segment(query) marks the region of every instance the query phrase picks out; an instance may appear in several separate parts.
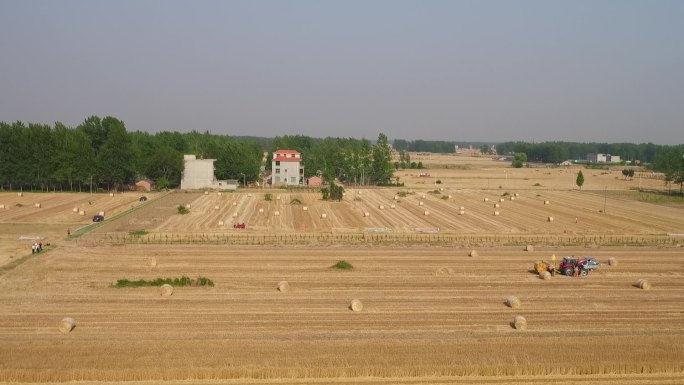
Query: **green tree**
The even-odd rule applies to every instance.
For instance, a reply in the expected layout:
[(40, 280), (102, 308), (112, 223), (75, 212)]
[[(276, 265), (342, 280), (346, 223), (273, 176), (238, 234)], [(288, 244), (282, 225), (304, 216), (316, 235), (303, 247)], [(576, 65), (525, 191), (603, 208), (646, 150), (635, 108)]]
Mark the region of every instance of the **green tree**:
[(383, 184), (388, 182), (393, 177), (393, 169), (391, 161), (391, 149), (388, 143), (387, 136), (380, 132), (377, 142), (372, 146), (372, 160), (370, 177), (373, 182)]
[(579, 170), (576, 180), (576, 185), (581, 189), (583, 185), (585, 180), (582, 170)]
[(110, 187), (112, 186), (117, 189), (127, 182), (132, 181), (134, 176), (133, 161), (133, 154), (131, 150), (131, 140), (127, 133), (123, 122), (113, 117), (107, 117), (102, 120), (102, 124), (107, 132), (107, 138), (97, 155), (97, 159), (98, 181)]
[(518, 153), (514, 153), (514, 159), (512, 162), (512, 166), (516, 168), (521, 168), (526, 161), (527, 163), (527, 154), (523, 152), (516, 152)]

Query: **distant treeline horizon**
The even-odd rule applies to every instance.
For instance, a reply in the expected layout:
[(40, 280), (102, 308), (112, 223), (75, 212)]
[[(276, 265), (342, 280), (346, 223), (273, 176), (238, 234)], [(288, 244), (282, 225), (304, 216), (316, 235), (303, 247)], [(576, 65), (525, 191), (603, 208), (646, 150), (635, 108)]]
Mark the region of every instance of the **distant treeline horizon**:
[[(388, 139), (383, 133), (378, 136), (381, 146), (366, 139), (330, 137), (318, 138), (301, 135), (288, 135), (269, 137), (223, 135), (193, 131), (186, 133), (164, 131), (153, 134), (139, 131), (128, 132), (123, 122), (113, 117), (90, 116), (76, 127), (68, 127), (58, 122), (52, 125), (16, 122), (12, 123), (0, 122), (0, 187), (7, 189), (54, 189), (76, 191), (117, 188), (143, 178), (154, 180), (160, 188), (177, 187), (180, 183), (183, 166), (183, 154), (194, 154), (199, 157), (216, 159), (216, 178), (221, 179), (237, 179), (243, 181), (259, 181), (263, 152), (269, 152), (269, 160), (273, 151), (287, 147), (300, 151), (304, 159), (305, 176), (320, 175), (327, 179), (337, 178), (358, 183), (387, 183), (386, 155), (379, 155), (385, 143), (391, 144), (396, 151), (454, 153), (457, 147), (479, 149), (484, 153), (510, 154), (525, 153), (530, 162), (559, 163), (566, 160), (582, 160), (590, 153), (605, 153), (620, 156), (622, 160), (650, 163), (652, 169), (677, 177), (676, 170), (684, 169), (684, 145), (659, 145), (651, 143), (600, 143), (550, 142), (532, 143), (519, 141), (498, 143), (455, 141)], [(270, 169), (270, 163), (266, 163), (266, 170)]]

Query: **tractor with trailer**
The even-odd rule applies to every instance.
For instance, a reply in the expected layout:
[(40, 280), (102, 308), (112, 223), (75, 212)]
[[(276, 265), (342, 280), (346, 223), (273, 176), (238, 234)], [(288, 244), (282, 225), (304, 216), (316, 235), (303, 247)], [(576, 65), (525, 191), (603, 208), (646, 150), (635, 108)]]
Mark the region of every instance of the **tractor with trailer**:
[(584, 276), (588, 275), (590, 271), (594, 270), (600, 267), (600, 263), (593, 257), (583, 256), (576, 258), (572, 257), (564, 257), (560, 264), (558, 269), (560, 273), (567, 276), (571, 276), (575, 275)]

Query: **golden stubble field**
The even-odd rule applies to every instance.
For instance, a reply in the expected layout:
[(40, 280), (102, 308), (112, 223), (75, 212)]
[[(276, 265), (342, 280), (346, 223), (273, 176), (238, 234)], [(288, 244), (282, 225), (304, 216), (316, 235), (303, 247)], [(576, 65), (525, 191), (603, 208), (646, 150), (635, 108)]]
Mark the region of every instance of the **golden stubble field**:
[[(174, 193), (157, 197), (137, 208), (137, 194), (122, 198), (96, 195), (98, 204), (111, 201), (105, 210), (122, 212), (134, 205), (135, 210), (73, 241), (62, 238), (66, 227), (87, 224), (82, 218), (72, 219), (71, 208), (78, 202), (92, 200), (90, 195), (56, 194), (64, 202), (49, 215), (0, 213), (0, 225), (34, 234), (55, 225), (54, 248), (0, 273), (0, 382), (158, 383), (369, 384), (514, 384), (543, 383), (580, 384), (684, 384), (684, 252), (676, 235), (684, 232), (681, 203), (655, 204), (634, 200), (630, 187), (664, 188), (658, 179), (623, 180), (618, 171), (583, 170), (588, 180), (582, 192), (572, 188), (577, 169), (506, 169), (501, 163), (477, 158), (453, 157), (458, 168), (426, 170), (443, 182), (438, 186), (424, 177), (400, 176), (406, 187), (398, 189), (348, 189), (343, 202), (322, 202), (315, 193), (257, 190), (233, 193)], [(494, 235), (508, 237), (561, 234), (671, 237), (672, 241), (657, 248), (593, 244), (589, 247), (536, 244), (534, 253), (502, 242), (487, 247), (442, 243), (390, 243), (251, 245), (193, 243), (165, 244), (148, 235), (147, 244), (121, 242), (116, 236), (144, 228), (150, 235), (175, 234), (312, 234), (359, 234), (387, 227), (397, 236), (438, 228), (440, 234)], [(556, 276), (547, 281), (530, 272), (534, 261), (553, 255), (595, 255), (604, 266), (584, 278)], [(158, 288), (112, 288), (115, 280), (184, 276), (212, 278), (215, 287), (177, 287), (172, 297), (161, 297)], [(57, 325), (67, 315), (78, 322), (72, 333), (60, 334)], [(527, 317), (527, 330), (516, 330), (511, 324), (515, 315)], [(354, 264), (350, 272), (329, 268), (340, 259)], [(451, 156), (430, 156), (432, 164), (453, 165)], [(522, 301), (520, 309), (511, 309), (503, 303), (512, 294)], [(360, 313), (349, 310), (351, 299), (360, 299), (364, 306)], [(653, 288), (644, 291), (633, 284), (647, 278)], [(281, 280), (289, 281), (290, 291), (280, 292), (275, 288)], [(180, 204), (190, 204), (187, 216), (174, 213)], [(232, 229), (233, 222), (247, 222), (247, 230)], [(410, 194), (395, 201), (394, 197), (400, 190)], [(499, 203), (500, 216), (493, 216), (494, 203)], [(617, 266), (606, 264), (609, 257), (617, 258)], [(473, 247), (479, 256), (467, 256)], [(274, 200), (263, 200), (268, 191)]]

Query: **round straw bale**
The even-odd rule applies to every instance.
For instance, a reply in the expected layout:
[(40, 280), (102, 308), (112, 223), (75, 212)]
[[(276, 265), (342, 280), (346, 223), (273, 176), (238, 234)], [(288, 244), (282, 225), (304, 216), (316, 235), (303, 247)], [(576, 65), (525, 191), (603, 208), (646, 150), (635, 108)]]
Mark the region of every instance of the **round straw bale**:
[(519, 196), (519, 193), (515, 193), (514, 196), (517, 197)]
[(465, 211), (464, 210), (460, 210), (459, 213), (459, 215), (464, 215), (465, 213)]
[(546, 205), (550, 204), (550, 201), (546, 200), (544, 202), (545, 206)]
[(304, 206), (303, 209), (303, 211), (308, 211), (308, 207), (306, 206)]
[(253, 194), (249, 193), (248, 192), (247, 197), (252, 197), (252, 195)]
[(23, 193), (21, 192), (17, 194), (20, 198), (21, 197), (23, 196)]
[(285, 292), (289, 291), (289, 283), (286, 281), (280, 281), (277, 286), (277, 290), (281, 292)]
[(429, 211), (425, 210), (427, 211), (424, 211), (424, 215), (427, 216), (430, 214)]
[(394, 198), (394, 200), (399, 200), (399, 196), (397, 195), (395, 195)]
[(109, 193), (109, 196), (112, 197), (115, 195), (113, 193)]
[(647, 290), (651, 289), (651, 285), (649, 281), (645, 279), (639, 279), (637, 282), (636, 286), (640, 288), (640, 289)]
[(549, 221), (547, 222), (553, 222), (554, 221), (554, 217), (549, 216), (547, 220)]
[(219, 210), (219, 206), (217, 205), (215, 205), (214, 208), (215, 210)]
[(514, 318), (513, 322), (513, 326), (518, 330), (526, 330), (527, 328), (527, 323), (525, 317), (520, 315), (516, 315)]
[(384, 205), (379, 205), (378, 209), (379, 208), (381, 210), (385, 209), (384, 208)]
[(5, 209), (5, 204), (0, 204), (0, 209)]
[(237, 202), (232, 202), (232, 206), (237, 206)]
[(525, 251), (532, 252), (534, 251), (534, 246), (532, 245), (526, 245)]
[(423, 194), (422, 196), (421, 194), (421, 198), (424, 199), (427, 197)]
[(460, 211), (464, 211), (465, 209), (465, 207), (464, 206), (460, 206)]
[(510, 201), (514, 201), (515, 199), (514, 195), (513, 197), (512, 195), (510, 198)]
[(263, 213), (264, 211), (263, 207), (262, 209), (261, 207), (259, 210), (259, 213)]
[(497, 202), (494, 206), (495, 208), (499, 208), (500, 206), (499, 202), (498, 204)]
[(218, 226), (224, 226), (224, 221), (219, 221), (218, 224)]
[(499, 211), (494, 211), (494, 216), (499, 216), (500, 215)]
[(452, 195), (448, 195), (448, 199), (452, 199)]
[(444, 191), (444, 188), (440, 188), (439, 191)]
[(66, 317), (61, 320), (61, 321), (58, 327), (59, 331), (64, 334), (66, 334), (70, 332), (75, 328), (76, 324), (75, 320), (70, 317)]
[(100, 211), (99, 214), (101, 216), (105, 216), (105, 211)]
[(346, 192), (343, 192), (342, 195), (345, 196), (346, 196)]
[(279, 194), (276, 198), (278, 200), (282, 199), (281, 198)]
[(359, 312), (362, 311), (363, 307), (363, 305), (361, 301), (357, 299), (353, 299), (350, 304), (349, 308), (353, 311), (355, 312)]
[(173, 286), (172, 286), (168, 284), (165, 284), (160, 287), (160, 292), (161, 296), (167, 297), (172, 295), (174, 290)]
[(617, 266), (618, 264), (618, 260), (614, 257), (609, 257), (608, 260), (608, 265), (613, 266)]
[(327, 218), (327, 214), (326, 213), (322, 213), (321, 216), (322, 219), (326, 219)]
[(157, 265), (157, 261), (155, 257), (150, 257), (147, 261), (148, 266), (151, 267), (156, 267)]
[(521, 307), (521, 301), (515, 296), (509, 296), (506, 298), (505, 305), (511, 308), (516, 309)]
[(479, 255), (477, 251), (475, 250), (471, 250), (471, 252), (469, 254), (470, 257), (478, 257)]
[(364, 212), (363, 216), (366, 217), (370, 217), (370, 213), (368, 212)]
[(280, 214), (280, 212), (279, 211), (275, 211), (274, 214), (275, 216), (279, 216)]
[(484, 202), (488, 202), (489, 200), (489, 198), (484, 198), (483, 200)]
[(391, 204), (390, 208), (392, 209), (396, 208), (396, 205), (395, 204)]
[(72, 210), (72, 212), (76, 213), (80, 212), (79, 211), (78, 207), (74, 207)]
[(362, 192), (361, 191), (357, 191), (357, 195), (362, 195)]
[(220, 196), (223, 194), (219, 191), (218, 193), (217, 191), (217, 195)]
[(80, 210), (79, 213), (80, 216), (85, 216), (86, 213), (85, 210)]
[[(235, 218), (238, 217), (238, 213), (234, 213), (231, 215)], [(278, 215), (277, 213), (276, 215)]]
[(500, 200), (500, 202), (504, 202), (505, 199), (504, 198), (500, 198), (499, 202)]
[(41, 208), (41, 203), (35, 203), (34, 206), (36, 208)]
[(189, 208), (190, 210), (191, 206), (190, 204), (186, 204), (185, 206), (188, 210)]
[(545, 270), (544, 270), (539, 273), (539, 277), (544, 280), (549, 280), (551, 279), (551, 275), (549, 271)]
[(204, 191), (204, 195), (208, 195), (208, 191)]
[(419, 204), (419, 206), (423, 206), (424, 204), (424, 202), (420, 201)]

